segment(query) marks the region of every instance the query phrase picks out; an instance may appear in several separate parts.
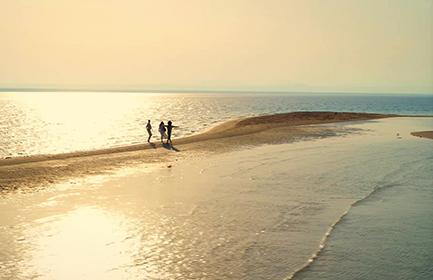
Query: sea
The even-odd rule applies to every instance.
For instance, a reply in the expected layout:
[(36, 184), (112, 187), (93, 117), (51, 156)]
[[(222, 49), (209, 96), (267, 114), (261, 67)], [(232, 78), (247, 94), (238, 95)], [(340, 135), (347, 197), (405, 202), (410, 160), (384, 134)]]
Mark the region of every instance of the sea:
[(298, 111), (333, 111), (366, 112), (411, 115), (433, 115), (433, 95), (379, 95), (375, 94), (365, 95), (321, 93), (314, 94), (296, 93), (285, 94), (259, 93), (250, 94), (244, 93), (218, 93), (213, 94), (201, 93), (169, 93), (107, 92), (0, 92), (0, 158), (83, 151), (137, 144), (145, 142), (147, 135), (145, 127), (147, 120), (151, 120), (154, 128), (154, 139), (157, 139), (157, 127), (160, 122), (171, 120), (177, 127), (173, 132), (174, 138), (186, 136), (202, 132), (214, 125), (233, 118)]
[(178, 94), (111, 93), (106, 96), (100, 93), (25, 93), (2, 93), (0, 98), (2, 105), (2, 156), (15, 156), (94, 149), (144, 142), (146, 134), (144, 126), (148, 118), (155, 122), (170, 119), (178, 126), (176, 137), (197, 133), (225, 120), (237, 117), (295, 111), (348, 111), (386, 113), (417, 116), (320, 125), (346, 132), (336, 135), (277, 145), (264, 145), (201, 158), (179, 160), (170, 166), (150, 165), (131, 167), (113, 174), (77, 179), (64, 183), (47, 185), (46, 189), (22, 193), (11, 193), (0, 198), (0, 279), (181, 279), (276, 280), (305, 279), (360, 280), (433, 279), (433, 140), (410, 136), (412, 131), (433, 130), (433, 118), (424, 116), (433, 114), (433, 97), (426, 95), (343, 96), (338, 94), (318, 95)]

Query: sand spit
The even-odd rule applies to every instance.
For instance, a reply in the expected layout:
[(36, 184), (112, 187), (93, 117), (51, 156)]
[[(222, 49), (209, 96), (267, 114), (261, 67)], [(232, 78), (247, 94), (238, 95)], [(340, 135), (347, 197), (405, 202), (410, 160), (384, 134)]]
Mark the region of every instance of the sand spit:
[[(279, 114), (238, 119), (226, 122), (215, 127), (201, 134), (177, 139), (174, 140), (176, 145), (182, 145), (216, 139), (252, 134), (275, 128), (288, 127), (293, 127), (303, 125), (319, 124), (348, 121), (365, 120), (376, 119), (390, 117), (395, 117), (395, 115), (372, 114), (366, 113), (327, 112), (326, 112), (295, 112), (291, 113)], [(147, 143), (111, 148), (58, 154), (50, 155), (40, 155), (1, 159), (0, 166), (54, 160), (60, 160), (77, 157), (84, 157), (137, 151), (162, 147), (161, 143), (156, 142), (152, 144)], [(250, 144), (254, 144), (253, 140)]]
[(7, 191), (23, 187), (28, 188), (40, 187), (66, 179), (81, 176), (104, 173), (123, 166), (132, 164), (172, 162), (186, 156), (196, 156), (203, 153), (222, 152), (239, 149), (243, 147), (265, 144), (274, 144), (292, 142), (307, 138), (316, 138), (334, 136), (341, 132), (336, 128), (310, 125), (349, 121), (359, 121), (391, 117), (396, 115), (370, 114), (366, 113), (326, 112), (295, 112), (291, 113), (245, 118), (229, 121), (215, 127), (204, 133), (174, 140), (174, 147), (164, 146), (157, 142), (98, 150), (50, 155), (44, 155), (4, 159), (0, 160), (0, 190)]
[(411, 134), (414, 136), (424, 138), (433, 139), (433, 131), (421, 131), (419, 132), (412, 132)]

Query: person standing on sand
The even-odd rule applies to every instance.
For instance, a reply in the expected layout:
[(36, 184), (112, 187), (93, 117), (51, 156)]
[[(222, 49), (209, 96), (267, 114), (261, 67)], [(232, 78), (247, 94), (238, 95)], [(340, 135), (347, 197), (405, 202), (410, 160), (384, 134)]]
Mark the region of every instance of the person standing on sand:
[(173, 128), (171, 120), (168, 121), (167, 130), (167, 139), (166, 143), (167, 145), (170, 141), (170, 144), (172, 144), (171, 137), (172, 132), (172, 128)]
[(163, 140), (166, 134), (166, 130), (165, 125), (163, 121), (161, 121), (161, 123), (159, 125), (159, 130), (161, 137), (161, 143), (163, 143)]
[(149, 137), (148, 135), (148, 139), (147, 142), (149, 143), (152, 136), (152, 127), (150, 122), (152, 121), (148, 120), (146, 127), (146, 129), (148, 133)]

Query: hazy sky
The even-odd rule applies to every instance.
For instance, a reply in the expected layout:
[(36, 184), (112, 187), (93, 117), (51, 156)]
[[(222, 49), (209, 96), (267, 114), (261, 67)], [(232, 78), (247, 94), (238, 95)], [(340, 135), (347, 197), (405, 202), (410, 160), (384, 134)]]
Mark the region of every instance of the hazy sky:
[(433, 93), (433, 0), (188, 0), (169, 1), (125, 0), (0, 0), (0, 87), (58, 87), (170, 89), (261, 90), (284, 91), (308, 90), (321, 91), (416, 92)]

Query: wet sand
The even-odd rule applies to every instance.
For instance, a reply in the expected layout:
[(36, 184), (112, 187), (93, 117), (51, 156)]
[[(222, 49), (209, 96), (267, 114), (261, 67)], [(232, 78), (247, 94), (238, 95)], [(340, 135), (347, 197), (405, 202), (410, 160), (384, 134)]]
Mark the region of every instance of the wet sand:
[(106, 173), (128, 165), (144, 163), (167, 162), (172, 162), (187, 156), (196, 156), (202, 153), (231, 151), (247, 146), (254, 146), (264, 144), (274, 144), (292, 142), (306, 138), (318, 138), (337, 135), (344, 132), (342, 128), (333, 128), (320, 126), (320, 124), (350, 121), (360, 121), (392, 117), (396, 115), (370, 114), (366, 113), (324, 112), (295, 112), (291, 113), (245, 118), (229, 121), (219, 125), (201, 134), (174, 140), (174, 147), (164, 146), (159, 143), (134, 145), (128, 146), (90, 151), (69, 153), (53, 155), (45, 155), (13, 158), (0, 160), (0, 190), (7, 191), (24, 187), (29, 188), (42, 187), (48, 184), (74, 177)]
[(421, 131), (419, 132), (412, 132), (411, 134), (414, 136), (424, 138), (433, 139), (433, 131)]

